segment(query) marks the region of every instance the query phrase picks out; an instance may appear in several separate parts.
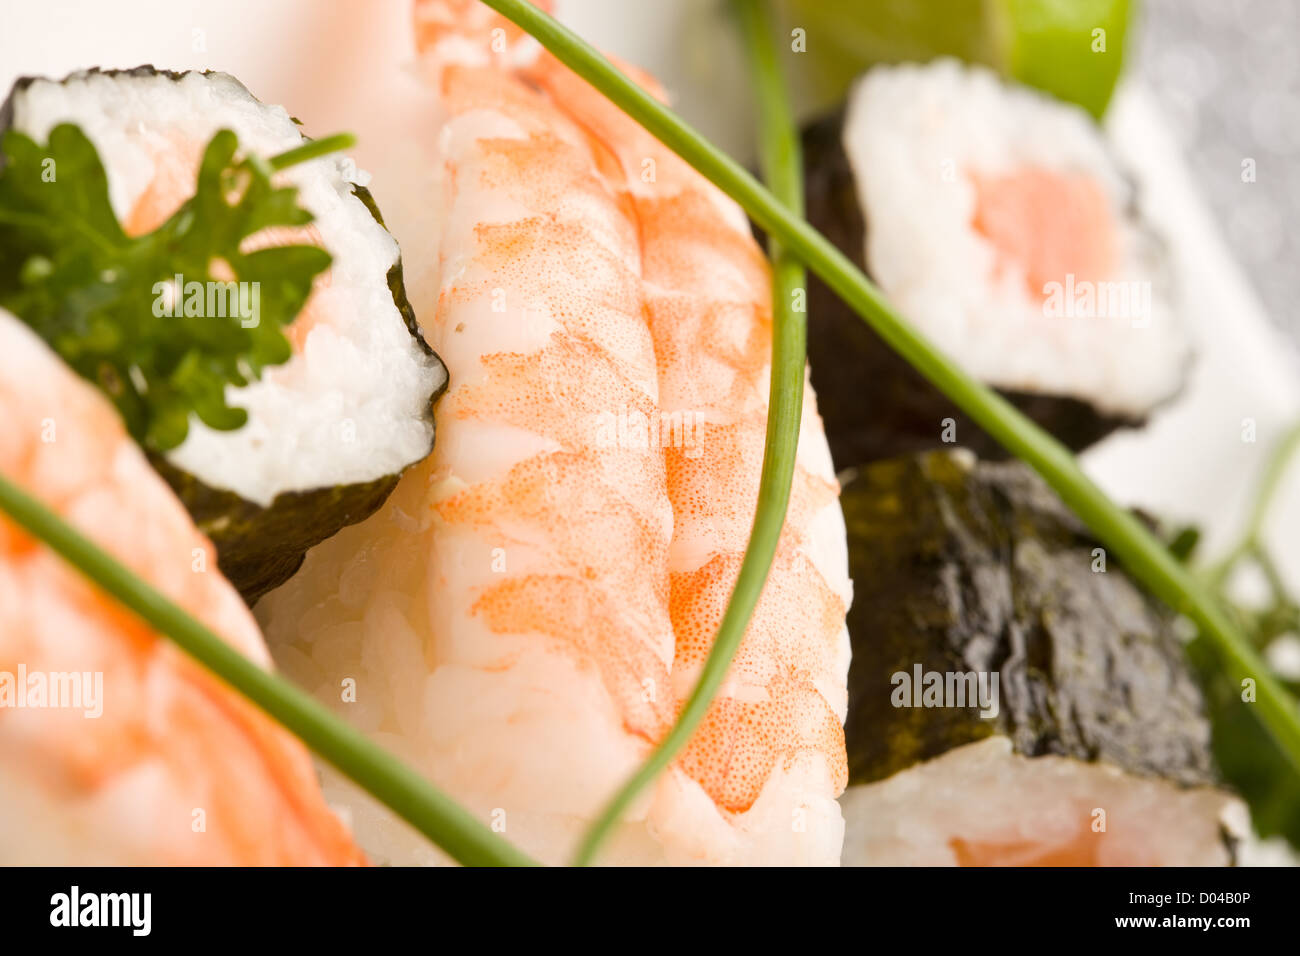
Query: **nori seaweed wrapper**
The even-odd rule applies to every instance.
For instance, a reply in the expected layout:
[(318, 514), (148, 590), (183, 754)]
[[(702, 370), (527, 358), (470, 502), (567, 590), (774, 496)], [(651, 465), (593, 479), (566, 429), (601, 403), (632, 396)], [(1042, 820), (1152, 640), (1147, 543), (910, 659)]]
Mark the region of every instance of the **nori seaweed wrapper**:
[[(808, 352), (814, 389), (836, 467), (841, 469), (904, 454), (942, 447), (943, 419), (953, 418), (957, 443), (988, 460), (1007, 458), (1005, 450), (913, 368), (889, 348), (870, 327), (814, 274), (808, 276)], [(842, 143), (844, 109), (805, 127), (802, 136), (805, 165), (805, 195), (808, 221), (865, 272), (864, 221), (849, 160)], [(999, 390), (1012, 404), (1077, 452), (1122, 426), (1141, 422), (1103, 414), (1084, 401), (1064, 395)]]
[(200, 531), (214, 542), (222, 574), (236, 587), (249, 605), (293, 575), (302, 564), (307, 550), (344, 527), (362, 521), (379, 509), (397, 484), (401, 473), (382, 476), (372, 481), (317, 488), (299, 492), (288, 491), (278, 494), (269, 506), (263, 507), (232, 492), (212, 487), (153, 453), (148, 459), (182, 501)]
[[(233, 492), (208, 486), (200, 478), (168, 462), (161, 454), (149, 453), (149, 460), (176, 493), (201, 531), (211, 539), (217, 550), (219, 568), (251, 607), (262, 595), (287, 580), (300, 566), (308, 549), (348, 525), (360, 522), (378, 510), (390, 494), (405, 469), (364, 482), (282, 492), (265, 508)], [(385, 277), (401, 319), (420, 349), (443, 367), (442, 384), (431, 396), (426, 413), (432, 427), (434, 405), (448, 385), (445, 365), (423, 338), (405, 290), (400, 255)], [(177, 81), (189, 74), (142, 65), (131, 69), (91, 69), (71, 74), (69, 78), (95, 74), (113, 77), (163, 76)], [(17, 79), (0, 108), (0, 132), (13, 124), (15, 96), (41, 78), (28, 76)], [(388, 229), (369, 190), (352, 183), (353, 192), (381, 227)], [(433, 450), (433, 431), (426, 455)]]
[[(1128, 771), (1189, 784), (1215, 783), (1204, 703), (1174, 631), (1174, 615), (1138, 589), (1113, 560), (1094, 572), (1099, 545), (1037, 476), (1023, 463), (979, 463), (967, 451), (925, 453), (867, 466), (847, 483), (842, 494), (855, 596), (848, 617), (852, 644), (846, 736), (851, 784), (868, 783), (992, 734), (1005, 734), (1024, 756), (1054, 754), (1086, 761), (1104, 761)], [(981, 719), (978, 707), (894, 707), (894, 673), (912, 673), (918, 663), (923, 671), (999, 673), (999, 714)]]

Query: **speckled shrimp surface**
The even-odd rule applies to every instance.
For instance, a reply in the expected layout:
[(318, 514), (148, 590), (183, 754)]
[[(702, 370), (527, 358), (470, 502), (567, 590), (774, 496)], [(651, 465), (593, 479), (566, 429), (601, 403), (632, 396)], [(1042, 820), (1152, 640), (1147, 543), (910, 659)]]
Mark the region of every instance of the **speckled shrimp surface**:
[[(9, 682), (6, 705), (0, 708), (0, 863), (106, 865), (303, 865), (360, 863), (361, 855), (322, 798), (306, 751), (289, 735), (5, 518), (0, 517), (0, 679)], [(0, 471), (264, 667), (270, 659), (249, 611), (217, 570), (212, 548), (130, 439), (110, 404), (61, 363), (27, 327), (0, 310)], [(64, 681), (57, 708), (54, 692), (38, 698), (35, 687), (52, 688)], [(20, 674), (28, 693), (17, 696)]]
[[(472, 19), (478, 4), (417, 3), (417, 36), (443, 108), (437, 209), (440, 256), (437, 301), (415, 302), (427, 338), (451, 370), (451, 387), (438, 408), (438, 444), (431, 459), (404, 479), (384, 512), (313, 551), (299, 576), (260, 608), (273, 634), (291, 633), (280, 659), (334, 703), (350, 666), (384, 703), (350, 711), (525, 849), (552, 863), (567, 859), (581, 831), (665, 733), (699, 674), (733, 585), (752, 524), (763, 449), (771, 343), (770, 276), (740, 210), (575, 76), (490, 17)], [(809, 390), (792, 502), (773, 573), (724, 689), (686, 752), (627, 816), (602, 859), (612, 862), (835, 864), (844, 830), (835, 797), (844, 788), (848, 586), (843, 528), (830, 460)], [(402, 861), (419, 858), (359, 820), (363, 844)]]

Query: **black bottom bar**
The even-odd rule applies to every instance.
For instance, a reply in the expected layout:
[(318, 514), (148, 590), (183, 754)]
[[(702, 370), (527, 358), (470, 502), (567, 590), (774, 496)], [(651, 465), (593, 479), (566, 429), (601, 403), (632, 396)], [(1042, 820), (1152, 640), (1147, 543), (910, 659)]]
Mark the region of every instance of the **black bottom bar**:
[(858, 870), (797, 872), (789, 870), (567, 871), (468, 872), (460, 870), (5, 869), (0, 869), (0, 911), (7, 943), (75, 936), (81, 941), (251, 942), (340, 943), (421, 940), (433, 947), (473, 938), (494, 947), (513, 937), (536, 947), (582, 938), (602, 948), (623, 939), (673, 938), (685, 928), (665, 925), (687, 920), (693, 937), (719, 935), (729, 941), (757, 932), (805, 933), (812, 948), (846, 936), (868, 945), (878, 936), (914, 935), (923, 941), (998, 939), (1070, 941), (1098, 936), (1180, 940), (1192, 934), (1229, 944), (1255, 931), (1292, 933), (1295, 917), (1295, 870)]

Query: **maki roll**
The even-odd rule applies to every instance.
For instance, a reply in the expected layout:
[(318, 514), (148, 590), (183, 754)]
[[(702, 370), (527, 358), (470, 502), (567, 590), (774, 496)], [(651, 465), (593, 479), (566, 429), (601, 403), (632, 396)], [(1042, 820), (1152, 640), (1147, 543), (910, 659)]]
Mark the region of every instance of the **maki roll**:
[[(0, 865), (347, 865), (365, 862), (347, 830), (323, 800), (306, 747), (271, 718), (110, 599), (73, 567), (0, 513)], [(24, 324), (0, 309), (0, 472), (261, 667), (270, 667), (270, 656), (248, 608), (212, 565), (212, 550), (166, 484), (150, 467), (105, 397), (76, 375)]]
[[(93, 220), (100, 208), (84, 197), (106, 178), (108, 210), (96, 221), (128, 254), (71, 294), (62, 289), (43, 324), (30, 276), (77, 269), (58, 248), (27, 247), (21, 231), (0, 243), (0, 301), (32, 304), (20, 312), (70, 364), (113, 397), (136, 436), (218, 550), (222, 570), (250, 602), (294, 572), (308, 547), (372, 513), (385, 500), (403, 470), (429, 453), (435, 438), (431, 404), (446, 384), (446, 369), (420, 336), (404, 290), (398, 249), (349, 160), (325, 155), (282, 168), (267, 161), (308, 143), (285, 109), (261, 103), (233, 77), (220, 73), (172, 73), (145, 68), (77, 73), (59, 81), (28, 78), (17, 82), (0, 114), (14, 156), (50, 154), (48, 182), (25, 188), (25, 170), (11, 157), (10, 196), (24, 188), (47, 191), (33, 202), (59, 202), (71, 212)], [(118, 336), (123, 353), (183, 327), (196, 344), (181, 361), (177, 350), (163, 356), (166, 374), (147, 379), (128, 357), (124, 374), (102, 359)], [(159, 402), (164, 386), (187, 398), (214, 369), (229, 376), (191, 408), (136, 423), (133, 408)], [(265, 176), (248, 189), (263, 204), (225, 207), (220, 203), (250, 169)], [(146, 269), (143, 288), (152, 292), (126, 300), (112, 285), (117, 272)], [(187, 243), (223, 241), (226, 220), (236, 232), (224, 254), (186, 255)], [(235, 258), (259, 275), (259, 282), (228, 281)], [(110, 306), (126, 317), (125, 330), (105, 329), (99, 319)], [(229, 343), (241, 334), (255, 344), (247, 355)], [(232, 164), (253, 156), (257, 162), (220, 168), (222, 143)], [(283, 329), (268, 327), (273, 306), (283, 312)], [(216, 363), (230, 351), (229, 369)]]
[[(1110, 154), (1099, 129), (1082, 109), (1002, 81), (989, 69), (941, 59), (928, 65), (877, 66), (857, 82), (843, 110), (805, 129), (808, 218), (874, 279), (903, 315), (973, 376), (994, 388), (1076, 451), (1122, 426), (1139, 424), (1181, 389), (1191, 355), (1185, 329), (1178, 321), (1163, 243), (1143, 221), (1132, 185)], [(823, 284), (813, 279), (809, 292), (809, 349), (812, 372), (836, 463), (840, 468), (956, 442), (987, 458), (1005, 453), (894, 352)]]
[(847, 823), (845, 863), (987, 865), (1226, 864), (1232, 859), (1227, 819), (1245, 809), (1218, 786), (1210, 751), (1210, 727), (1169, 612), (1140, 592), (1039, 479), (1021, 463), (980, 463), (967, 451), (930, 452), (869, 465), (847, 483), (842, 496), (856, 596), (848, 617), (853, 648), (846, 733), (851, 784), (842, 799)]

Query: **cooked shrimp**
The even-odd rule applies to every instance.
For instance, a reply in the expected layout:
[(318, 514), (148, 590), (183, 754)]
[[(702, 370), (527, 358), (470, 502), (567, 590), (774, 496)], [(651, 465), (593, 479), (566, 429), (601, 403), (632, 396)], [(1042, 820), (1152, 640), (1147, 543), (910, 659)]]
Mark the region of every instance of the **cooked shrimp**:
[[(6, 864), (153, 865), (184, 864), (347, 864), (363, 860), (348, 833), (322, 799), (307, 752), (296, 740), (11, 522), (0, 515), (0, 861)], [(109, 402), (62, 364), (27, 327), (0, 310), (0, 403), (7, 426), (0, 434), (0, 470), (263, 667), (271, 663), (255, 623), (236, 592), (218, 573), (213, 549), (129, 438)]]
[[(763, 450), (771, 344), (771, 277), (739, 209), (565, 68), (524, 44), (474, 3), (417, 3), (417, 35), (444, 111), (432, 222), (441, 234), (437, 299), (416, 304), (425, 336), (449, 366), (452, 386), (438, 408), (438, 444), (431, 459), (405, 477), (385, 510), (310, 553), (301, 573), (259, 607), (283, 665), (497, 826), (504, 836), (547, 862), (567, 860), (582, 830), (670, 727), (699, 673), (737, 574), (752, 521)], [(830, 458), (809, 390), (792, 504), (772, 574), (723, 691), (685, 753), (626, 817), (602, 859), (607, 862), (837, 863), (843, 827), (835, 797), (844, 788), (848, 586), (844, 534)], [(358, 835), (376, 854), (402, 862), (425, 859), (382, 820), (357, 812)], [(358, 701), (349, 713), (335, 689), (355, 676)]]

